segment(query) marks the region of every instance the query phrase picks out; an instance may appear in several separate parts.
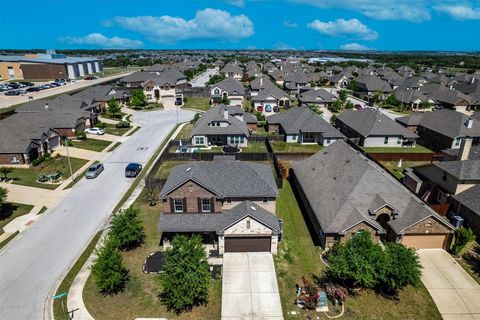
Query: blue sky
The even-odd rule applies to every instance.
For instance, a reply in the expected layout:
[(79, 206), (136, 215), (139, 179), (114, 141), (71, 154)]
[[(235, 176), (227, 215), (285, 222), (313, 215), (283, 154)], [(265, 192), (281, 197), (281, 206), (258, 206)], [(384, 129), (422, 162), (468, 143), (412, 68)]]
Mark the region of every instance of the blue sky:
[(438, 50), (467, 51), (480, 49), (480, 0), (474, 0), (278, 0), (137, 0), (133, 1), (117, 0), (0, 0), (0, 48), (94, 48), (211, 49), (325, 49), (424, 50)]

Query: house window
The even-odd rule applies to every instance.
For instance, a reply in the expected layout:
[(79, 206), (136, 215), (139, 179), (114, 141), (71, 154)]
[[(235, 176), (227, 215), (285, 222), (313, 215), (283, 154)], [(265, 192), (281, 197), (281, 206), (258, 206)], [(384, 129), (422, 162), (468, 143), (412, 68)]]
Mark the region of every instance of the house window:
[(202, 199), (201, 202), (201, 206), (202, 212), (211, 212), (211, 203), (210, 199)]
[(204, 137), (195, 137), (195, 144), (198, 145), (203, 145), (204, 143)]
[(232, 201), (232, 198), (231, 197), (227, 197), (226, 200), (226, 201), (229, 205)]
[(326, 144), (330, 144), (331, 140), (330, 138), (326, 138)]
[(402, 139), (400, 136), (397, 140), (397, 144), (401, 144), (402, 143)]
[(183, 199), (174, 199), (174, 211), (177, 213), (184, 212), (183, 203)]
[(447, 173), (448, 172), (444, 171), (442, 177), (442, 181), (446, 181), (447, 179)]
[(388, 144), (389, 137), (385, 137), (384, 140), (384, 144)]
[(250, 224), (250, 220), (248, 220), (250, 219), (246, 220), (246, 229), (250, 229), (251, 225)]
[(240, 143), (244, 143), (244, 138), (242, 135), (240, 138)]
[(298, 139), (297, 135), (292, 135), (291, 138), (292, 136), (292, 140), (296, 141)]
[(454, 141), (455, 145), (455, 146), (459, 146), (461, 142), (461, 139), (455, 139), (455, 143)]
[(268, 201), (268, 198), (265, 197), (261, 200), (265, 203), (269, 202)]
[(221, 94), (220, 93), (220, 91), (218, 88), (214, 90), (214, 94), (217, 95)]

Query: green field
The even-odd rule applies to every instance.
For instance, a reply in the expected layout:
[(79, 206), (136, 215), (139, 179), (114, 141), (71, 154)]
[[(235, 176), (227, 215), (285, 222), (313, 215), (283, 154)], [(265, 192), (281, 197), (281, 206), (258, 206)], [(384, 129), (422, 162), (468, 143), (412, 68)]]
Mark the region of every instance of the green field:
[(183, 108), (188, 108), (206, 111), (210, 109), (210, 103), (209, 105), (210, 98), (206, 97), (186, 97), (187, 100), (182, 107)]
[(111, 144), (111, 141), (107, 141), (90, 138), (88, 138), (88, 139), (80, 141), (72, 141), (73, 143), (73, 147), (84, 149), (92, 151), (99, 152), (103, 151), (105, 148)]

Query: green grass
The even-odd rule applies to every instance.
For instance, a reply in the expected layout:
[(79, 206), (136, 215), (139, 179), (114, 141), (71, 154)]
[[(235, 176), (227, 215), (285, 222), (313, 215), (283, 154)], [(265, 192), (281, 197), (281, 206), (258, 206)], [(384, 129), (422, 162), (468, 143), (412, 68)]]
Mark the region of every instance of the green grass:
[(186, 124), (185, 124), (177, 136), (176, 139), (190, 139), (192, 134), (192, 131), (195, 125), (188, 123)]
[(190, 162), (188, 161), (166, 161), (161, 164), (161, 165), (157, 172), (155, 173), (154, 177), (158, 179), (167, 179), (174, 167), (183, 164)]
[[(149, 254), (160, 250), (160, 235), (157, 228), (162, 203), (152, 207), (146, 202), (142, 192), (133, 205), (140, 209), (141, 215), (146, 236), (145, 241), (138, 249), (122, 252), (124, 262), (129, 271), (130, 279), (123, 292), (113, 296), (105, 296), (99, 293), (92, 275), (88, 279), (83, 294), (85, 305), (92, 316), (96, 319), (133, 319), (139, 317), (165, 317), (169, 319), (220, 319), (221, 303), (221, 279), (212, 280), (209, 295), (209, 303), (203, 306), (195, 307), (192, 311), (183, 313), (179, 315), (169, 312), (159, 299), (161, 288), (156, 276), (143, 273), (142, 268), (144, 260)], [(178, 165), (178, 162), (172, 162), (167, 165), (162, 165), (158, 174), (162, 176), (167, 176), (173, 165)]]
[(102, 114), (102, 117), (114, 120), (121, 120), (124, 115), (125, 117), (126, 113), (122, 112), (118, 113), (114, 115), (110, 113), (106, 112), (107, 113)]
[[(279, 191), (280, 195), (277, 201), (276, 213), (283, 222), (283, 235), (278, 254), (274, 258), (282, 306), (285, 319), (305, 319), (308, 313), (315, 320), (317, 316), (321, 319), (327, 319), (324, 315), (319, 313), (302, 311), (293, 304), (295, 297), (295, 284), (301, 284), (301, 277), (304, 276), (312, 282), (314, 275), (324, 274), (326, 268), (320, 261), (321, 248), (313, 242), (305, 220), (294, 196), (290, 185), (287, 181)], [(349, 296), (345, 304), (346, 312), (342, 319), (387, 319), (391, 320), (410, 319), (442, 319), (432, 299), (424, 286), (420, 284), (418, 288), (408, 287), (399, 293), (399, 300), (395, 301), (386, 299), (371, 290), (363, 290), (355, 296)], [(295, 317), (286, 313), (290, 311), (295, 311), (299, 314)]]
[(390, 172), (399, 180), (403, 179), (404, 175), (403, 176), (403, 172), (405, 168), (418, 166), (431, 163), (428, 161), (402, 161), (402, 166), (399, 168), (397, 167), (398, 161), (384, 161), (380, 162), (385, 169)]
[(103, 151), (105, 148), (111, 144), (111, 141), (107, 141), (90, 138), (88, 138), (88, 139), (80, 141), (72, 141), (73, 145), (73, 147), (84, 149), (92, 151), (99, 152)]
[(128, 72), (132, 72), (137, 71), (141, 69), (141, 67), (135, 66), (129, 66), (129, 67), (122, 68), (124, 67), (111, 67), (105, 68), (103, 69), (103, 73), (105, 77), (114, 75)]
[(266, 146), (264, 142), (250, 141), (249, 140), (247, 147), (242, 147), (242, 152), (251, 153), (264, 153), (268, 152)]
[[(67, 159), (66, 157), (60, 156), (60, 157), (46, 161), (35, 167), (32, 167), (28, 169), (18, 168), (14, 168), (9, 177), (13, 179), (13, 184), (23, 185), (33, 187), (48, 189), (56, 189), (60, 184), (38, 183), (37, 179), (39, 175), (47, 175), (54, 174), (58, 171), (64, 173), (62, 177), (64, 181), (70, 177), (70, 171)], [(73, 173), (77, 171), (88, 162), (87, 160), (70, 157)]]
[(256, 131), (256, 135), (261, 136), (265, 136), (276, 135), (276, 133), (269, 132), (265, 130), (265, 127), (257, 127)]
[(480, 245), (475, 241), (470, 244), (466, 246), (461, 255), (460, 258), (456, 259), (456, 260), (464, 269), (476, 282), (480, 284)]
[(9, 223), (16, 218), (27, 214), (31, 211), (33, 207), (32, 205), (23, 204), (7, 202), (0, 206), (0, 235), (4, 233), (3, 227)]
[(304, 145), (297, 143), (289, 143), (282, 141), (270, 141), (270, 143), (274, 152), (283, 153), (315, 153), (323, 149), (323, 146), (316, 144), (310, 144)]
[(0, 244), (0, 251), (3, 248), (11, 241), (21, 232), (17, 231), (16, 231), (3, 241)]
[(140, 131), (140, 128), (142, 127), (138, 126), (136, 128), (135, 126), (135, 130), (134, 128), (129, 134), (128, 132), (127, 136), (131, 136), (137, 132), (139, 129)]
[(363, 150), (368, 153), (433, 153), (433, 151), (425, 147), (418, 144), (414, 147), (362, 147)]
[(198, 110), (206, 111), (210, 109), (210, 98), (206, 97), (186, 97), (187, 100), (182, 107), (183, 108), (197, 109)]
[(121, 142), (116, 142), (112, 147), (107, 150), (107, 152), (112, 152), (121, 145)]
[(42, 214), (47, 210), (49, 209), (45, 206), (42, 206), (41, 210), (37, 213), (37, 215), (41, 215)]
[[(56, 292), (56, 295), (67, 291), (67, 295), (63, 298), (66, 305), (67, 298), (69, 290), (75, 278), (93, 251), (103, 231), (99, 231), (93, 238), (80, 256), (75, 263), (68, 272), (64, 279), (63, 279)], [(65, 319), (65, 315), (63, 314), (61, 300), (54, 300), (53, 305), (53, 311), (54, 319), (60, 320), (61, 319)]]
[(107, 125), (105, 128), (105, 133), (119, 136), (123, 136), (125, 133), (131, 129), (131, 127), (127, 128), (116, 128), (115, 124), (107, 124)]
[[(75, 175), (73, 180), (63, 189), (65, 190), (71, 188), (84, 177), (88, 169), (87, 167), (86, 169), (79, 173), (80, 174)], [(95, 161), (92, 165), (99, 163), (99, 161)]]

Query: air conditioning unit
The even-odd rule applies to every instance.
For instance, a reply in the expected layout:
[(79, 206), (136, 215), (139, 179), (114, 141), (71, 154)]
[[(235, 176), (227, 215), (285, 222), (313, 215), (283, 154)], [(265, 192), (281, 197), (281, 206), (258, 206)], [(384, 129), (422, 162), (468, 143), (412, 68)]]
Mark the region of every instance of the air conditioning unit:
[(464, 221), (464, 219), (460, 216), (456, 215), (452, 217), (452, 224), (457, 228), (461, 227)]

